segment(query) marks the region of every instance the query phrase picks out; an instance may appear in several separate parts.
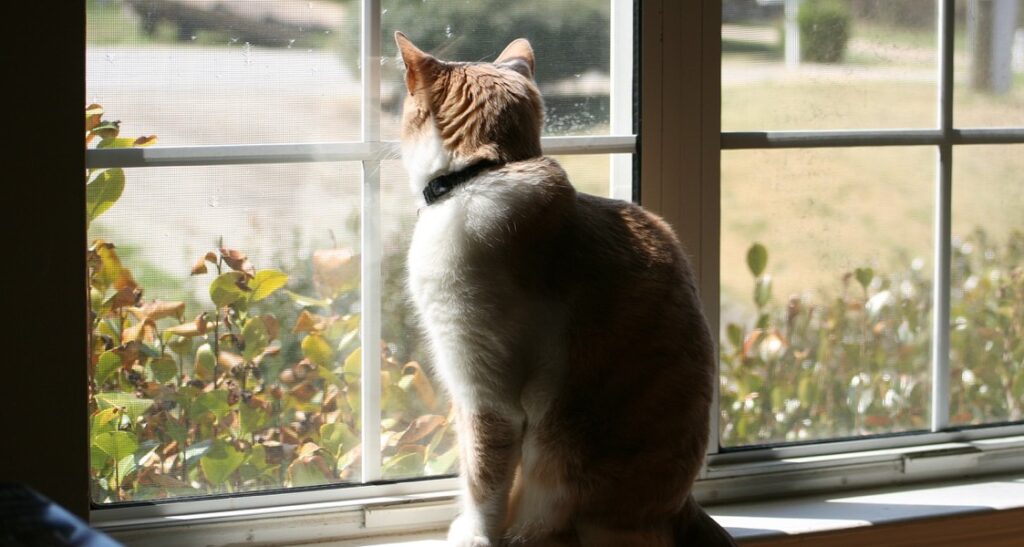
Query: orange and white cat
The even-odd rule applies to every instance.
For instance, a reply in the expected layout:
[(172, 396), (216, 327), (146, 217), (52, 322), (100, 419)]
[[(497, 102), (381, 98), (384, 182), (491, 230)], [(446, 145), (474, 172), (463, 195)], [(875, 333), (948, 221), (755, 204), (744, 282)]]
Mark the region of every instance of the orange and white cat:
[(406, 66), (407, 89), (401, 135), (403, 158), (413, 188), (425, 195), (408, 256), (408, 286), (441, 379), (457, 408), (464, 510), (449, 529), (448, 543), (458, 546), (539, 545), (612, 546), (732, 545), (730, 537), (697, 506), (689, 494), (707, 445), (714, 364), (713, 346), (686, 257), (668, 225), (634, 204), (576, 193), (559, 163), (540, 154), (544, 104), (533, 80), (535, 56), (527, 40), (514, 40), (493, 63), (443, 62), (421, 51), (400, 32), (395, 37)]

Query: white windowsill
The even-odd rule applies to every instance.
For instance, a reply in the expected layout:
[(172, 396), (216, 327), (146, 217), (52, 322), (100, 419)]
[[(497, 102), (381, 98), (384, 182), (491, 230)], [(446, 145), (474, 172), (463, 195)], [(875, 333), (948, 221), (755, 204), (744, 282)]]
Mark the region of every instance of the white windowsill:
[[(1024, 473), (1015, 473), (954, 481), (899, 486), (764, 501), (725, 504), (708, 507), (708, 512), (738, 539), (823, 532), (909, 521), (922, 518), (963, 515), (1024, 507)], [(379, 534), (369, 537), (334, 540), (308, 540), (308, 527), (323, 527), (326, 533), (334, 523), (345, 518), (323, 513), (302, 524), (292, 521), (293, 525), (306, 527), (306, 539), (289, 544), (287, 531), (282, 529), (270, 543), (274, 545), (333, 547), (440, 547), (444, 545), (444, 530), (394, 535)], [(168, 538), (159, 536), (164, 533), (182, 538), (175, 529), (163, 529), (139, 533), (112, 534), (129, 545), (165, 544)]]
[[(709, 507), (707, 511), (737, 539), (822, 532), (933, 517), (947, 516), (1024, 507), (1024, 475), (1017, 474), (965, 481), (874, 489), (840, 495), (822, 495), (761, 502), (730, 504)], [(322, 543), (315, 544), (320, 547), (443, 547), (443, 531), (427, 534)]]

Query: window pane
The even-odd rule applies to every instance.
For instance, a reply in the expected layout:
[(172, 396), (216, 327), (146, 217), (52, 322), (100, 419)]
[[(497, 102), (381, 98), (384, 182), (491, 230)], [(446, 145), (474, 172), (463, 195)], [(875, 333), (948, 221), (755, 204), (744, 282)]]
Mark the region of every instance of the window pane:
[(359, 480), (358, 374), (348, 365), (352, 355), (358, 353), (360, 172), (358, 163), (319, 163), (313, 164), (104, 170), (93, 174), (90, 192), (125, 181), (124, 191), (107, 211), (101, 206), (88, 209), (100, 213), (89, 226), (92, 348), (89, 366), (93, 501), (101, 503), (238, 492)]
[(358, 138), (360, 89), (358, 62), (358, 4), (322, 0), (283, 2), (217, 2), (206, 0), (91, 0), (87, 3), (86, 102), (101, 104), (124, 120), (123, 129), (135, 133), (157, 134), (160, 145), (301, 142), (349, 140)]
[(723, 446), (789, 442), (902, 431), (926, 427), (929, 410), (929, 378), (933, 183), (935, 158), (932, 147), (903, 148), (730, 151), (722, 153), (721, 288), (721, 430)]
[(1024, 126), (1024, 0), (957, 0), (956, 5), (957, 19), (955, 113), (955, 123), (961, 127), (1000, 126)]
[(929, 127), (936, 126), (937, 96), (936, 3), (930, 0), (894, 2), (883, 0), (817, 0), (762, 2), (727, 0), (723, 3), (722, 53), (722, 130), (739, 131)]
[[(456, 473), (457, 469), (457, 448), (450, 406), (443, 387), (434, 373), (421, 329), (416, 321), (405, 286), (406, 279), (405, 258), (416, 221), (420, 199), (408, 185), (405, 171), (399, 161), (382, 162), (381, 175), (383, 213), (382, 217), (383, 249), (383, 331), (385, 358), (383, 364), (382, 389), (383, 475), (387, 479), (406, 478)], [(609, 195), (609, 166), (615, 161), (631, 162), (631, 155), (557, 156), (578, 191)]]
[(961, 147), (955, 150), (953, 197), (953, 245), (951, 269), (951, 423), (959, 425), (1024, 420), (1024, 267), (1024, 158), (1024, 145)]
[[(536, 80), (545, 100), (546, 118), (545, 135), (609, 134), (611, 0), (533, 0), (514, 2), (466, 2), (459, 0), (433, 0), (429, 2), (407, 2), (396, 0), (384, 0), (382, 13), (384, 44), (382, 99), (385, 110), (382, 120), (382, 133), (385, 139), (398, 139), (401, 106), (406, 93), (401, 60), (391, 37), (395, 31), (402, 31), (422, 49), (446, 60), (461, 61), (493, 61), (509, 42), (521, 36), (530, 40), (536, 54)], [(617, 133), (631, 133), (629, 128)]]

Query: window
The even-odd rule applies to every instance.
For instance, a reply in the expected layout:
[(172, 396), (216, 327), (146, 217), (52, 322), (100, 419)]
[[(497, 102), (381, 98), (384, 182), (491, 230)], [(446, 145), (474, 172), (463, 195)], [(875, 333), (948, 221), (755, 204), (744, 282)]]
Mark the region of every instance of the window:
[[(673, 224), (694, 260), (709, 321), (720, 336), (721, 374), (709, 464), (696, 492), (705, 499), (884, 481), (942, 473), (942, 465), (910, 465), (904, 452), (862, 452), (896, 448), (926, 452), (940, 443), (990, 438), (985, 446), (953, 447), (991, 468), (1019, 465), (1022, 401), (1020, 235), (1024, 92), (1018, 60), (1021, 1), (728, 0), (706, 3), (565, 0), (509, 3), (337, 1), (247, 3), (211, 10), (204, 1), (89, 1), (87, 102), (103, 105), (103, 119), (121, 118), (122, 148), (92, 148), (86, 158), (94, 176), (124, 177), (124, 193), (89, 225), (89, 239), (116, 245), (93, 245), (97, 265), (116, 257), (144, 299), (114, 306), (116, 276), (100, 279), (94, 309), (99, 341), (93, 352), (93, 497), (99, 522), (220, 511), (227, 495), (233, 508), (253, 511), (320, 502), (334, 507), (443, 498), (455, 488), (453, 441), (446, 404), (432, 379), (400, 297), (402, 256), (416, 212), (395, 149), (401, 77), (389, 34), (399, 28), (443, 58), (496, 53), (513, 37), (529, 36), (546, 71), (537, 76), (548, 103), (545, 152), (558, 157), (582, 191), (640, 200)], [(841, 25), (844, 31), (815, 35), (815, 20)], [(1018, 12), (1008, 41), (1003, 10)], [(158, 143), (135, 147), (134, 138), (151, 134)], [(150, 507), (119, 502), (183, 501)], [(386, 513), (367, 512), (364, 525)], [(643, 114), (634, 129), (634, 103)]]
[(457, 470), (455, 435), (445, 394), (432, 376), (404, 292), (404, 258), (418, 206), (407, 185), (396, 147), (405, 79), (391, 35), (401, 29), (423, 48), (454, 60), (495, 57), (508, 42), (521, 35), (530, 38), (540, 58), (537, 80), (546, 100), (545, 152), (558, 158), (582, 192), (633, 198), (633, 4), (625, 1), (585, 0), (508, 3), (345, 1), (214, 3), (196, 0), (89, 1), (88, 7), (87, 90), (94, 136), (88, 153), (92, 355), (90, 385), (92, 500), (100, 505), (344, 484), (355, 485), (452, 474)]
[(721, 444), (724, 448), (874, 436), (903, 432), (944, 432), (968, 425), (1020, 422), (1024, 376), (1020, 356), (1021, 300), (1020, 251), (1024, 148), (1024, 90), (1022, 2), (1015, 0), (969, 2), (804, 0), (779, 2), (724, 2), (722, 31), (721, 288)]

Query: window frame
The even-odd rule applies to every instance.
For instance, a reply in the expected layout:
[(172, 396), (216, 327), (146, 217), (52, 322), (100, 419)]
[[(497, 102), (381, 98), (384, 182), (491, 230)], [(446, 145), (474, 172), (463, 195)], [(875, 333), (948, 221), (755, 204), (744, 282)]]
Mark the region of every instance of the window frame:
[[(664, 217), (675, 230), (694, 264), (706, 316), (717, 344), (719, 329), (720, 158), (722, 150), (778, 148), (933, 145), (939, 152), (935, 230), (936, 257), (933, 338), (933, 377), (933, 400), (944, 393), (945, 407), (934, 413), (930, 431), (784, 445), (720, 449), (717, 381), (708, 456), (695, 492), (702, 501), (724, 500), (826, 488), (850, 487), (1024, 468), (1024, 424), (948, 428), (948, 330), (936, 326), (949, 324), (949, 271), (952, 149), (963, 144), (1024, 144), (1024, 128), (956, 128), (953, 123), (952, 74), (953, 0), (936, 0), (940, 10), (940, 110), (936, 129), (824, 131), (721, 132), (721, 1), (688, 3), (669, 0), (650, 0), (634, 3), (640, 30), (637, 86), (643, 114), (637, 134), (575, 137), (545, 137), (542, 142), (545, 154), (637, 154), (640, 204)], [(459, 483), (451, 476), (382, 483), (378, 466), (363, 466), (363, 484), (195, 499), (93, 508), (91, 521), (108, 529), (245, 520), (276, 515), (361, 512), (365, 528), (375, 510), (377, 515), (394, 507), (446, 507), (407, 525), (414, 527), (448, 517)], [(361, 142), (255, 145), (190, 146), (131, 149), (89, 150), (85, 156), (86, 167), (139, 167), (341, 161), (362, 161), (363, 211), (380, 211), (378, 162), (395, 154), (398, 143), (379, 140), (380, 62), (362, 62), (363, 114)], [(380, 0), (362, 0), (362, 59), (379, 59), (381, 42)], [(362, 214), (363, 249), (380, 249), (379, 215)], [(364, 291), (379, 294), (380, 271), (371, 256), (362, 262)], [(379, 300), (364, 312), (364, 341), (379, 337)], [(363, 355), (363, 378), (375, 378), (380, 362), (371, 355)], [(380, 415), (374, 398), (364, 397), (363, 416)], [(363, 443), (374, 428), (364, 426)], [(410, 514), (398, 512), (394, 518), (401, 520)], [(613, 133), (623, 125), (613, 121)]]

